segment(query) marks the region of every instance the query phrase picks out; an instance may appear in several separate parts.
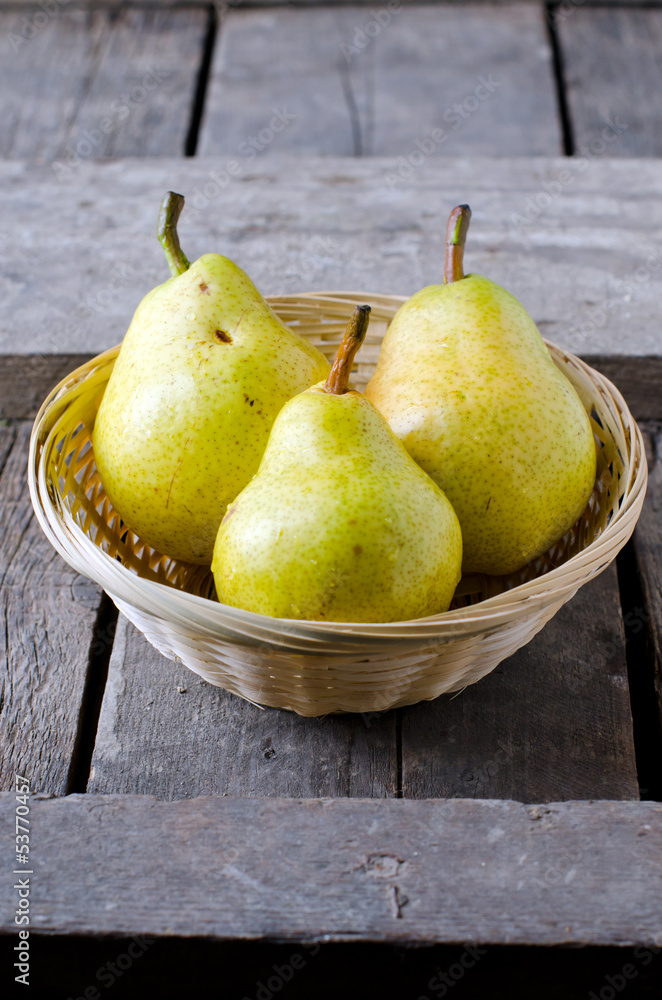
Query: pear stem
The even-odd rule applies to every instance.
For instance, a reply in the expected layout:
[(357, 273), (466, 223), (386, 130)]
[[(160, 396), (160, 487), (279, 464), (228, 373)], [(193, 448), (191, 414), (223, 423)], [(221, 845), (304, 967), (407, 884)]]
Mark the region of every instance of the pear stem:
[(370, 305), (361, 305), (356, 307), (344, 334), (343, 340), (339, 348), (330, 373), (325, 384), (324, 389), (327, 393), (339, 395), (346, 393), (355, 356), (364, 340), (367, 331), (371, 309)]
[(173, 276), (177, 276), (188, 270), (190, 263), (183, 252), (181, 248), (177, 231), (177, 223), (185, 201), (184, 195), (169, 191), (165, 195), (161, 204), (158, 221), (157, 237), (163, 248), (170, 269)]
[(463, 269), (463, 258), (466, 238), (471, 217), (471, 211), (469, 205), (460, 205), (453, 209), (449, 217), (446, 234), (446, 246), (444, 270), (444, 283), (451, 283), (461, 280), (465, 277)]

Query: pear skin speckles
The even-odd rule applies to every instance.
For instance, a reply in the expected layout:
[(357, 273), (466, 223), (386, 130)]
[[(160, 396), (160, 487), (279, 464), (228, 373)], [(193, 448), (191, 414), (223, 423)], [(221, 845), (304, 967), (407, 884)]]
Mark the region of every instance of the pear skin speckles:
[(284, 406), (276, 420), (258, 473), (233, 503), (220, 528), (212, 566), (220, 601), (273, 617), (346, 622), (380, 622), (410, 620), (447, 610), (460, 577), (462, 546), (459, 523), (445, 495), (412, 460), (375, 408), (358, 392), (330, 396), (318, 385), (294, 398)]
[(424, 288), (401, 307), (386, 333), (375, 373), (365, 391), (412, 456), (445, 492), (459, 517), (463, 535), (465, 572), (511, 573), (545, 551), (575, 523), (587, 504), (596, 476), (595, 444), (587, 414), (573, 386), (554, 363), (531, 318), (513, 296), (498, 285), (478, 275), (470, 275), (455, 283)]
[(96, 462), (106, 492), (125, 522), (147, 543), (161, 552), (186, 561), (210, 565), (217, 529), (227, 506), (256, 473), (276, 414), (288, 399), (327, 376), (330, 366), (318, 350), (281, 323), (244, 272), (231, 261), (218, 255), (205, 255), (185, 272), (151, 291), (139, 305), (123, 343), (97, 414), (93, 437)]

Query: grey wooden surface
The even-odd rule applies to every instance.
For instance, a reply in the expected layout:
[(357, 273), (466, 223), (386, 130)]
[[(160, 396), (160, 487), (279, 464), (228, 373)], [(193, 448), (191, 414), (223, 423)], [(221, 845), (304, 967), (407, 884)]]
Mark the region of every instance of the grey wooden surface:
[(292, 119), (265, 143), (260, 151), (269, 156), (273, 151), (344, 155), (408, 155), (429, 149), (441, 156), (469, 154), (518, 155), (562, 153), (550, 48), (541, 5), (470, 5), (438, 7), (403, 5), (398, 12), (364, 10), (328, 7), (310, 10), (231, 11), (224, 20), (214, 57), (200, 139), (201, 154), (238, 154), (269, 125), (275, 109), (286, 109)]
[(34, 789), (63, 795), (67, 789), (77, 738), (100, 593), (97, 586), (74, 573), (55, 552), (36, 521), (26, 486), (27, 454), (30, 426), (20, 423), (12, 427), (0, 426), (0, 634), (0, 788), (12, 788), (15, 773), (30, 775)]
[(581, 798), (639, 799), (616, 568), (612, 568), (580, 592), (529, 645), (504, 662), (489, 677), (460, 693), (397, 712), (305, 719), (280, 711), (264, 711), (205, 683), (188, 670), (165, 659), (124, 619), (118, 627), (98, 728), (88, 791), (103, 793), (152, 794), (169, 799), (207, 795), (310, 797), (328, 796), (504, 798), (527, 802)]
[(652, 662), (660, 728), (662, 730), (662, 424), (658, 424), (648, 438), (649, 483), (645, 505), (635, 532), (634, 544), (644, 605), (635, 611), (633, 626), (638, 632), (645, 628), (648, 641), (648, 654)]
[(564, 60), (568, 100), (576, 147), (599, 143), (603, 128), (610, 122), (618, 122), (627, 126), (621, 134), (621, 141), (609, 144), (608, 156), (662, 156), (662, 110), (658, 99), (662, 82), (662, 63), (660, 56), (662, 41), (662, 9), (575, 9), (571, 16), (558, 18), (558, 28)]
[[(75, 8), (90, 8), (103, 7), (108, 8), (127, 7), (151, 8), (156, 6), (167, 8), (176, 7), (207, 7), (212, 3), (220, 13), (231, 8), (269, 7), (273, 8), (286, 7), (329, 7), (329, 0), (226, 0), (160, 0), (68, 0), (68, 6)], [(610, 6), (625, 7), (642, 5), (642, 0), (583, 0), (584, 6)], [(505, 5), (510, 6), (520, 3), (530, 6), (535, 0), (470, 0), (474, 4), (482, 4), (492, 6)], [(20, 9), (25, 7), (34, 8), (34, 0), (0, 0), (0, 8)], [(453, 4), (464, 4), (468, 0), (416, 0), (416, 6), (447, 6)], [(374, 0), (332, 0), (333, 5), (362, 7), (374, 5)], [(413, 0), (402, 0), (403, 6)]]
[[(181, 229), (186, 252), (227, 251), (269, 292), (346, 287), (406, 294), (440, 278), (445, 217), (452, 204), (469, 200), (475, 212), (466, 263), (509, 287), (531, 311), (545, 335), (594, 361), (621, 385), (636, 416), (661, 418), (662, 340), (659, 323), (662, 199), (658, 109), (660, 10), (624, 1), (564, 5), (551, 30), (547, 8), (537, 3), (408, 4), (373, 36), (376, 5), (262, 3), (240, 11), (195, 1), (70, 3), (52, 16), (29, 0), (0, 1), (0, 184), (4, 192), (0, 248), (0, 415), (12, 421), (0, 426), (0, 663), (0, 788), (11, 788), (16, 770), (27, 772), (34, 788), (64, 798), (32, 800), (31, 821), (40, 882), (32, 929), (39, 934), (145, 934), (354, 941), (662, 945), (661, 869), (662, 811), (658, 803), (607, 801), (525, 806), (505, 799), (637, 798), (637, 764), (655, 769), (659, 740), (642, 741), (643, 714), (635, 701), (635, 760), (618, 585), (614, 569), (579, 594), (532, 643), (482, 682), (455, 697), (384, 715), (309, 720), (244, 704), (161, 657), (124, 621), (116, 636), (97, 587), (77, 576), (51, 551), (30, 510), (24, 474), (31, 415), (52, 384), (82, 360), (119, 341), (141, 296), (168, 275), (153, 233), (162, 191), (176, 187), (189, 197)], [(622, 561), (620, 596), (627, 611), (629, 667), (634, 679), (652, 669), (662, 693), (659, 433), (649, 495), (632, 551), (643, 606), (633, 611)], [(274, 108), (297, 115), (282, 130), (269, 130)], [(645, 650), (631, 643), (631, 614), (647, 633)], [(0, 795), (3, 826), (13, 820), (14, 797)], [(5, 880), (0, 896), (14, 912), (12, 880)], [(221, 14), (214, 36), (212, 6)]]
[(501, 798), (532, 802), (590, 798), (639, 799), (634, 751), (625, 648), (616, 569), (614, 565), (574, 597), (531, 642), (480, 682), (455, 697), (446, 697), (402, 711), (402, 785), (405, 798), (446, 797)]
[[(149, 796), (74, 796), (63, 799), (32, 799), (30, 812), (34, 854), (39, 860), (39, 901), (32, 916), (31, 933), (198, 936), (240, 939), (389, 941), (393, 943), (463, 942), (549, 944), (662, 944), (662, 807), (659, 803), (577, 802), (530, 806), (504, 801), (381, 801), (365, 799), (306, 800), (211, 798), (165, 804)], [(15, 890), (7, 877), (0, 888), (3, 931), (14, 930)], [(13, 827), (15, 801), (11, 793), (0, 796), (2, 828)]]
[(119, 624), (99, 721), (88, 791), (154, 794), (163, 799), (192, 798), (201, 795), (312, 797), (324, 796), (385, 798), (396, 795), (397, 780), (396, 718), (393, 712), (374, 720), (358, 715), (305, 719), (287, 711), (264, 710), (210, 685), (183, 666), (171, 662), (156, 651), (132, 625), (122, 618)]
[(110, 156), (183, 154), (189, 127), (207, 21), (205, 10), (124, 10), (111, 13), (101, 10), (89, 11), (61, 8), (55, 17), (40, 11), (46, 20), (25, 40), (22, 12), (0, 12), (0, 116), (4, 124), (0, 134), (0, 157), (50, 163), (53, 180), (76, 175), (81, 162)]
[[(0, 39), (4, 43), (0, 75), (0, 107), (6, 126), (0, 144), (0, 156), (74, 161), (78, 145), (84, 158), (183, 152), (188, 136), (195, 148), (199, 122), (198, 83), (205, 111), (197, 151), (233, 153), (269, 124), (275, 104), (286, 103), (296, 119), (260, 146), (263, 156), (287, 149), (339, 155), (410, 155), (421, 142), (429, 148), (431, 130), (442, 128), (446, 136), (437, 138), (438, 155), (527, 155), (560, 153), (573, 138), (576, 147), (598, 141), (606, 120), (622, 120), (629, 129), (600, 156), (659, 155), (658, 66), (656, 57), (661, 11), (624, 3), (556, 5), (553, 19), (548, 6), (531, 0), (493, 3), (403, 3), (396, 12), (364, 5), (308, 3), (298, 10), (279, 2), (233, 4), (204, 2), (123, 4), (80, 0), (49, 13), (20, 2), (0, 4)], [(128, 104), (130, 114), (116, 108), (155, 69), (158, 82)], [(208, 14), (217, 11), (216, 44), (210, 36)], [(206, 64), (209, 42), (213, 48), (209, 79)], [(496, 81), (488, 94), (481, 79)], [(554, 33), (560, 62), (554, 62)]]
[[(474, 211), (467, 252), (467, 268), (486, 274), (510, 289), (532, 313), (544, 335), (584, 356), (659, 357), (662, 340), (659, 321), (662, 250), (658, 241), (662, 214), (662, 173), (656, 160), (624, 161), (606, 158), (583, 162), (560, 159), (429, 159), (391, 187), (386, 179), (397, 171), (397, 158), (274, 157), (242, 165), (242, 173), (222, 188), (211, 178), (219, 168), (219, 159), (130, 159), (104, 164), (83, 162), (72, 177), (57, 183), (49, 168), (14, 162), (0, 163), (0, 181), (6, 194), (0, 250), (0, 355), (11, 357), (1, 389), (6, 416), (31, 415), (35, 396), (44, 395), (63, 365), (54, 355), (91, 355), (119, 342), (142, 295), (169, 275), (154, 233), (157, 206), (166, 188), (180, 189), (189, 198), (180, 226), (183, 243), (191, 259), (210, 250), (227, 253), (249, 272), (265, 294), (332, 287), (407, 294), (440, 279), (445, 219), (451, 205), (469, 200)], [(24, 357), (33, 385), (27, 394), (16, 380)], [(651, 375), (647, 365), (642, 367), (642, 381)]]

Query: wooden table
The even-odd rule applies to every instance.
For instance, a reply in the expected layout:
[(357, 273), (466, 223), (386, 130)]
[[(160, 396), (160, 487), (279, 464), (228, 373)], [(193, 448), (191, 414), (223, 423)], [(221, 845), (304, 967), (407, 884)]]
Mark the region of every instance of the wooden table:
[[(538, 4), (404, 6), (375, 31), (370, 6), (223, 10), (192, 2), (141, 8), (111, 3), (57, 6), (38, 26), (32, 4), (0, 5), (0, 68), (2, 228), (0, 235), (0, 600), (3, 608), (0, 813), (13, 831), (15, 774), (31, 780), (33, 982), (73, 997), (123, 981), (118, 996), (178, 996), (193, 983), (202, 997), (333, 996), (436, 997), (455, 984), (454, 997), (585, 997), (627, 983), (627, 997), (658, 995), (662, 964), (649, 946), (662, 946), (662, 430), (660, 306), (662, 181), (658, 48), (662, 10), (631, 5), (574, 5), (551, 19)], [(587, 358), (616, 381), (646, 431), (651, 475), (648, 499), (634, 539), (602, 577), (582, 590), (527, 647), (462, 694), (385, 714), (305, 719), (241, 702), (159, 655), (93, 584), (72, 572), (51, 549), (31, 514), (25, 471), (31, 421), (47, 389), (78, 363), (119, 341), (142, 294), (168, 275), (153, 233), (158, 202), (168, 187), (188, 195), (180, 232), (188, 257), (219, 249), (248, 270), (264, 292), (351, 288), (407, 294), (439, 277), (448, 207), (466, 199), (475, 210), (466, 264), (508, 286), (528, 307), (545, 335)], [(16, 942), (16, 891), (8, 874), (0, 891), (7, 954)]]

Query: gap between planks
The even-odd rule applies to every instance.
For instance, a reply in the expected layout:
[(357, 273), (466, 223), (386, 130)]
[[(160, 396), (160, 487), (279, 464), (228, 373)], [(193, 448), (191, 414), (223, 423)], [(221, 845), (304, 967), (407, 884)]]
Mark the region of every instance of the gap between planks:
[[(166, 798), (210, 794), (397, 796), (458, 795), (540, 800), (546, 790), (558, 797), (637, 796), (619, 605), (613, 568), (580, 592), (530, 645), (462, 695), (379, 716), (342, 716), (306, 721), (290, 713), (260, 710), (204, 683), (191, 673), (164, 660), (126, 621), (122, 620), (102, 704), (90, 788), (97, 791), (154, 792)], [(4, 467), (0, 488), (4, 508), (11, 511), (2, 547), (9, 578), (2, 597), (9, 610), (10, 646), (6, 653), (7, 668), (21, 672), (8, 682), (15, 701), (4, 703), (2, 722), (5, 739), (26, 770), (32, 767), (35, 787), (59, 793), (84, 789), (106, 666), (114, 633), (110, 603), (99, 613), (97, 588), (68, 569), (52, 550), (33, 519), (24, 479), (28, 426), (2, 428)], [(22, 662), (21, 622), (29, 605), (25, 585), (30, 585), (31, 616), (28, 644), (38, 659)], [(660, 566), (643, 553), (639, 569), (654, 596)], [(34, 610), (48, 621), (46, 650), (35, 642)], [(35, 558), (41, 567), (53, 564), (57, 576), (41, 572), (38, 584), (29, 583)], [(74, 625), (81, 608), (74, 595), (85, 600), (82, 634)], [(654, 631), (660, 614), (653, 602), (646, 614)], [(36, 675), (42, 674), (38, 698), (28, 695)], [(11, 720), (25, 716), (31, 739)], [(5, 782), (9, 781), (15, 756), (9, 755)], [(656, 508), (647, 516), (655, 531)], [(659, 561), (659, 540), (650, 538)]]
[[(564, 64), (566, 84), (565, 92), (577, 148), (582, 152), (589, 150), (599, 156), (616, 157), (649, 157), (662, 155), (662, 116), (658, 99), (662, 81), (659, 53), (662, 42), (662, 10), (658, 4), (627, 4), (583, 7), (572, 6), (556, 18), (555, 25)], [(605, 142), (601, 139), (617, 131), (619, 140)]]
[[(476, 154), (509, 155), (558, 154), (562, 149), (554, 88), (552, 57), (541, 4), (404, 6), (372, 37), (362, 29), (372, 12), (322, 5), (306, 10), (295, 9), (229, 10), (215, 52), (200, 141), (202, 155), (240, 155), (252, 143), (267, 158), (275, 151), (356, 156), (429, 154), (431, 149), (446, 155)], [(264, 141), (278, 109), (288, 113)]]
[(16, 772), (28, 777), (34, 789), (61, 795), (67, 792), (70, 766), (76, 743), (87, 677), (95, 665), (89, 654), (96, 639), (95, 622), (102, 595), (96, 584), (76, 574), (55, 552), (35, 519), (28, 492), (26, 473), (30, 425), (23, 423), (0, 427), (0, 508), (3, 513), (0, 523), (0, 713), (0, 788), (12, 788)]
[(51, 165), (53, 179), (60, 182), (76, 175), (82, 161), (129, 155), (163, 156), (184, 153), (188, 135), (195, 126), (200, 94), (195, 91), (211, 30), (212, 8), (208, 5), (199, 8), (100, 8), (84, 10), (67, 7), (50, 17), (43, 11), (37, 10), (45, 20), (26, 40), (21, 33), (23, 21), (19, 12), (0, 7), (0, 33), (3, 37), (3, 56), (0, 65), (0, 111), (5, 124), (0, 139), (0, 157), (12, 159), (24, 158)]
[[(287, 712), (262, 711), (201, 681), (183, 667), (170, 664), (122, 618), (116, 642), (109, 602), (100, 613), (98, 588), (72, 572), (53, 551), (33, 518), (24, 478), (29, 426), (3, 428), (6, 460), (0, 484), (3, 507), (11, 512), (2, 546), (9, 579), (2, 592), (9, 616), (8, 685), (14, 701), (5, 701), (2, 718), (3, 742), (12, 746), (3, 783), (11, 782), (15, 761), (32, 773), (34, 787), (60, 794), (85, 788), (92, 740), (96, 732), (90, 790), (156, 793), (167, 799), (205, 794), (316, 796), (397, 796), (458, 795), (539, 800), (550, 797), (636, 797), (622, 631), (613, 568), (578, 594), (531, 644), (463, 695), (380, 716), (339, 716), (307, 721)], [(97, 712), (112, 642), (113, 650), (97, 733)], [(39, 620), (46, 620), (46, 646), (42, 649)], [(32, 583), (33, 567), (40, 565), (39, 579)], [(30, 624), (20, 625), (30, 607)], [(31, 693), (37, 677), (39, 697)], [(25, 728), (14, 729), (18, 717)]]
[(203, 681), (182, 665), (165, 660), (126, 619), (120, 620), (103, 701), (88, 792), (154, 794), (166, 800), (204, 795), (317, 797), (322, 796), (393, 798), (462, 797), (514, 799), (533, 803), (551, 798), (638, 798), (625, 654), (615, 569), (611, 566), (599, 579), (581, 589), (534, 640), (481, 681), (462, 692), (397, 711), (306, 719), (278, 709), (262, 710)]
[(633, 538), (624, 554), (624, 576), (625, 584), (624, 607), (629, 606), (625, 619), (633, 703), (635, 710), (635, 735), (638, 745), (638, 759), (643, 798), (662, 799), (662, 777), (659, 770), (662, 757), (662, 423), (649, 424), (645, 436), (649, 466), (649, 479), (647, 497)]

